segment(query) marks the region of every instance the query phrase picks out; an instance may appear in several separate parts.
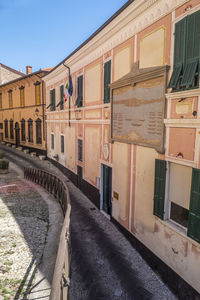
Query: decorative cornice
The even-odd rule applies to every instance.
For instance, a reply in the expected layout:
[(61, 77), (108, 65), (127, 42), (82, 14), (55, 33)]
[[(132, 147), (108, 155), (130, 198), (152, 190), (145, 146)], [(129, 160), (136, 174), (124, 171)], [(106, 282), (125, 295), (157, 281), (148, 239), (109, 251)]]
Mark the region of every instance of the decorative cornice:
[[(190, 0), (147, 0), (136, 0), (131, 4), (99, 33), (91, 40), (73, 55), (64, 62), (71, 68), (71, 73), (73, 73), (97, 59), (110, 50), (132, 37), (136, 34), (157, 21), (173, 11), (178, 7), (189, 1)], [(55, 83), (55, 76), (57, 76), (65, 70), (64, 66), (61, 64), (54, 71), (49, 74), (44, 78), (45, 82), (49, 85)]]

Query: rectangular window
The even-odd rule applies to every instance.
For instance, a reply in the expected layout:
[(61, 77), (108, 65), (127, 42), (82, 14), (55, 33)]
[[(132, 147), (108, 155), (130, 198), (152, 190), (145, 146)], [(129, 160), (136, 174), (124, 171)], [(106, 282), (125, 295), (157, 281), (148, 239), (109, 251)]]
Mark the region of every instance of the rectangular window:
[(79, 139), (78, 140), (78, 160), (82, 162), (83, 156), (83, 141)]
[(24, 107), (25, 103), (24, 98), (24, 87), (22, 86), (18, 89), (20, 89), (20, 106), (23, 107)]
[(51, 111), (55, 111), (55, 89), (52, 89), (50, 92), (50, 109)]
[[(155, 171), (154, 205), (154, 215), (155, 215), (162, 219), (168, 219), (172, 221), (183, 228), (187, 229), (187, 235), (195, 240), (200, 243), (200, 170), (196, 169), (192, 169), (191, 167), (173, 163), (169, 163), (166, 169), (166, 161), (160, 160), (156, 160)], [(168, 176), (167, 174), (169, 184), (167, 188), (169, 190), (165, 194), (166, 186), (165, 184), (166, 180), (166, 171), (168, 167)], [(165, 195), (168, 195), (166, 200)]]
[(38, 144), (42, 144), (42, 123), (40, 119), (38, 118), (36, 121), (36, 143)]
[(36, 105), (40, 105), (41, 103), (41, 95), (40, 86), (40, 82), (36, 82), (35, 85), (35, 103)]
[(54, 134), (51, 134), (51, 149), (54, 150)]
[(13, 124), (13, 120), (10, 120), (10, 139), (14, 139), (14, 131)]
[(21, 139), (24, 143), (26, 140), (26, 134), (25, 125), (25, 121), (23, 118), (21, 121)]
[(77, 97), (75, 105), (78, 107), (82, 107), (83, 105), (83, 75), (82, 75), (78, 77), (77, 80)]
[(12, 94), (12, 90), (9, 90), (8, 92), (9, 104), (9, 108), (13, 108), (13, 101)]
[(60, 88), (60, 110), (63, 110), (64, 108), (64, 85), (61, 85)]
[(8, 120), (6, 120), (4, 121), (5, 125), (5, 138), (8, 138)]
[(28, 141), (31, 143), (33, 143), (33, 123), (32, 119), (29, 119), (28, 122)]
[(0, 93), (0, 109), (2, 109), (2, 93)]
[(172, 88), (174, 91), (182, 89), (182, 90), (187, 89), (196, 88), (199, 86), (200, 54), (200, 11), (198, 11), (190, 15), (189, 15), (180, 21), (175, 24), (175, 30), (174, 53), (174, 61), (173, 72), (169, 83), (168, 88)]
[(111, 61), (109, 61), (104, 64), (104, 103), (106, 103), (110, 102), (110, 89), (109, 85), (111, 82)]
[(64, 153), (64, 137), (65, 136), (61, 135), (61, 141), (60, 139), (61, 143), (61, 153)]

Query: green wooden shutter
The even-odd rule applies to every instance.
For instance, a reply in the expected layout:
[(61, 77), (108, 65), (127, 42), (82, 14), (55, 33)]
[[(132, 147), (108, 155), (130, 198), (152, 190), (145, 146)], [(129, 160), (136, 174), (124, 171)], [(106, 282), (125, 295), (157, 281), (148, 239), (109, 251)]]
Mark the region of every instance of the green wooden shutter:
[(156, 159), (155, 162), (155, 175), (154, 194), (154, 215), (155, 215), (162, 219), (164, 218), (164, 210), (165, 194), (165, 190), (166, 172), (166, 161)]
[(78, 93), (77, 97), (76, 104), (78, 107), (82, 107), (83, 103), (83, 75), (82, 75), (78, 77), (77, 82), (77, 95)]
[(54, 112), (55, 108), (55, 89), (53, 89), (52, 94), (52, 109)]
[(200, 170), (198, 169), (193, 169), (192, 178), (191, 190), (190, 205), (189, 215), (188, 226), (188, 230), (187, 235), (193, 239), (200, 243)]
[(53, 90), (50, 90), (50, 111), (54, 110), (53, 109)]
[(104, 103), (106, 103), (110, 102), (110, 87), (108, 85), (110, 84), (111, 80), (111, 61), (109, 61), (104, 64)]
[(169, 83), (168, 88), (175, 88), (177, 85), (183, 66), (185, 58), (185, 53), (186, 33), (186, 18), (183, 19), (175, 24), (175, 30), (174, 49), (174, 63), (173, 72)]
[(60, 87), (60, 110), (63, 110), (64, 108), (64, 87), (62, 84)]
[(181, 85), (182, 87), (190, 85), (193, 83), (194, 77), (197, 70), (198, 64), (199, 66), (200, 52), (200, 11), (197, 12), (190, 15), (186, 18), (187, 22), (186, 46), (185, 61), (185, 63)]

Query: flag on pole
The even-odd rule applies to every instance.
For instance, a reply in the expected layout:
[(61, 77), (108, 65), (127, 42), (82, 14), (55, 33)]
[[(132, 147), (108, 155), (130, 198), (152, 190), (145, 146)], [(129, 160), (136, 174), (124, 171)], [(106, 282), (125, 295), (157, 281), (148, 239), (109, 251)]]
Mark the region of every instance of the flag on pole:
[(73, 85), (71, 76), (69, 76), (69, 84), (67, 81), (65, 88), (64, 95), (64, 97), (65, 103), (70, 95), (71, 97), (73, 93)]

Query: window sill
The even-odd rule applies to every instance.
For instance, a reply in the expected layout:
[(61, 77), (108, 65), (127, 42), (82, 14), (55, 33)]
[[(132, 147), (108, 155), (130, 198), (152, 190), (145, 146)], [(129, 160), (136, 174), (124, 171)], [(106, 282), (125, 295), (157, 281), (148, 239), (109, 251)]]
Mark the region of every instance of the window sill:
[(200, 249), (200, 244), (188, 236), (187, 235), (187, 229), (178, 224), (171, 220), (162, 220), (158, 218), (156, 219), (165, 226), (169, 227), (170, 229), (174, 231), (185, 239), (192, 244)]
[(183, 90), (175, 92), (169, 92), (165, 94), (166, 98), (169, 100), (177, 99), (179, 98), (183, 98), (192, 97), (200, 95), (200, 88), (194, 88), (196, 89), (184, 90)]

